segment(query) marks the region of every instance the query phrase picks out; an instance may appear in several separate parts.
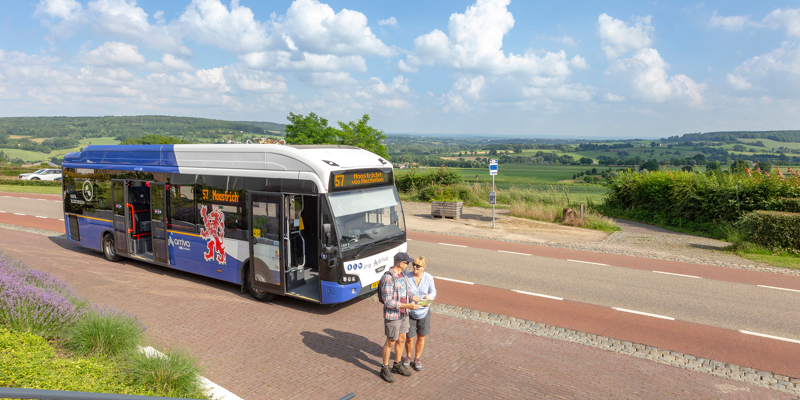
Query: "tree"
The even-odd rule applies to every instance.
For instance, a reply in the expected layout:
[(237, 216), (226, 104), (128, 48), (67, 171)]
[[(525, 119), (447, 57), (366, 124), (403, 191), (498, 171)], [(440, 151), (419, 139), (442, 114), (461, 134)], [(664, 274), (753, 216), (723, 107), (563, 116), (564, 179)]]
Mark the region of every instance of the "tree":
[(757, 163), (757, 168), (761, 169), (761, 171), (770, 172), (771, 170), (771, 166), (770, 164), (766, 162), (761, 161)]
[(659, 167), (658, 163), (655, 160), (651, 159), (641, 164), (639, 170), (640, 172), (644, 170), (651, 171), (658, 171)]
[(748, 169), (749, 167), (749, 163), (745, 161), (741, 160), (736, 160), (735, 162), (730, 165), (730, 171), (733, 173), (744, 173), (747, 167)]
[(593, 163), (593, 161), (591, 158), (583, 157), (578, 161), (583, 165), (589, 165)]
[(185, 144), (190, 142), (185, 140), (173, 137), (167, 137), (154, 134), (146, 135), (140, 138), (129, 138), (121, 142), (120, 144), (125, 145), (141, 145), (164, 144)]
[(709, 171), (716, 171), (720, 170), (720, 163), (717, 161), (710, 161), (706, 163), (706, 170)]
[(327, 119), (322, 118), (312, 112), (305, 116), (290, 112), (287, 118), (291, 124), (287, 124), (285, 129), (286, 133), (285, 139), (287, 143), (300, 145), (309, 144), (339, 144), (338, 137), (338, 132), (336, 128), (329, 127)]
[(370, 119), (369, 114), (364, 114), (360, 120), (345, 123), (338, 121), (341, 130), (339, 133), (339, 144), (359, 147), (379, 155), (389, 161), (389, 158), (386, 147), (382, 142), (386, 137), (382, 130), (375, 129), (367, 124)]

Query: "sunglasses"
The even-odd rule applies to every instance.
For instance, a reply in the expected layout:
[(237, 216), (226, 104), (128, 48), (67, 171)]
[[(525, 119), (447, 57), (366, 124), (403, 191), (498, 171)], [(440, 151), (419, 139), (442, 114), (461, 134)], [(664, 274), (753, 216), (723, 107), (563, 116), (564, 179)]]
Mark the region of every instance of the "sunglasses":
[(412, 265), (416, 268), (424, 268), (424, 266), (415, 263), (415, 264)]

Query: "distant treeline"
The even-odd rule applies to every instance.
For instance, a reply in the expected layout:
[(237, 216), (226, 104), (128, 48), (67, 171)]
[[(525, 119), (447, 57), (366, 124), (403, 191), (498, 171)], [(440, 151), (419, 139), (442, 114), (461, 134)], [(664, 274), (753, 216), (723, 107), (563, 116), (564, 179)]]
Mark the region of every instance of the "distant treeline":
[(201, 118), (146, 115), (145, 116), (101, 117), (14, 117), (0, 118), (0, 139), (11, 140), (8, 136), (27, 136), (31, 138), (69, 138), (77, 140), (84, 138), (103, 137), (113, 137), (120, 141), (152, 134), (193, 138), (218, 138), (224, 135), (243, 133), (251, 135), (266, 135), (271, 131), (283, 131), (284, 125), (271, 123), (241, 121), (243, 122), (217, 120)]
[(671, 136), (665, 140), (672, 142), (686, 142), (709, 141), (735, 142), (739, 139), (767, 139), (782, 142), (800, 142), (800, 130), (788, 130), (786, 131), (741, 131), (719, 132), (693, 133), (688, 133), (681, 136)]

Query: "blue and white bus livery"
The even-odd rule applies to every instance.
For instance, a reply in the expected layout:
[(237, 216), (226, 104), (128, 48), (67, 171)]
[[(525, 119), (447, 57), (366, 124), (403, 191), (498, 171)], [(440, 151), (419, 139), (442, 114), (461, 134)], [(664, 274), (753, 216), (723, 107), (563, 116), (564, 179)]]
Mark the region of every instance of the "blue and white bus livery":
[(380, 276), (391, 264), (393, 255), (407, 249), (403, 211), (394, 182), (392, 165), (371, 152), (348, 146), (288, 146), (272, 144), (248, 144), (244, 145), (188, 145), (88, 146), (80, 152), (66, 155), (63, 166), (63, 185), (65, 224), (69, 238), (82, 246), (99, 251), (111, 262), (126, 257), (238, 284), (258, 300), (266, 301), (279, 294), (324, 304), (340, 303), (377, 289)]

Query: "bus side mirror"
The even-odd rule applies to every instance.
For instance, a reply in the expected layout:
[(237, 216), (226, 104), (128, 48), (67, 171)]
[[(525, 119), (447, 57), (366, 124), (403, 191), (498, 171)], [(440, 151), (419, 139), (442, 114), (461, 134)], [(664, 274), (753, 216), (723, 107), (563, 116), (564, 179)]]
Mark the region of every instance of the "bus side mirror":
[(323, 229), (323, 242), (324, 246), (322, 251), (329, 254), (335, 252), (335, 247), (333, 246), (332, 227), (330, 223), (324, 223), (322, 227)]

